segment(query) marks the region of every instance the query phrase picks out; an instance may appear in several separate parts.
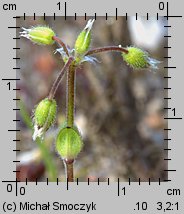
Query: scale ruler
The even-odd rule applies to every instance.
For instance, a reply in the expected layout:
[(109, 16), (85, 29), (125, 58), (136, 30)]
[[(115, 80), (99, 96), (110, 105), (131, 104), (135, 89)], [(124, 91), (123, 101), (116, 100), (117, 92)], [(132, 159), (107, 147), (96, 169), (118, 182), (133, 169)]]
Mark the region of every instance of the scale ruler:
[[(110, 213), (114, 211), (131, 214), (136, 213), (184, 213), (183, 194), (184, 186), (183, 188), (184, 170), (182, 166), (183, 158), (182, 152), (184, 146), (182, 142), (183, 117), (182, 84), (184, 78), (184, 74), (182, 70), (183, 54), (183, 16), (182, 3), (169, 1), (159, 1), (151, 4), (151, 8), (149, 2), (145, 0), (137, 2), (132, 1), (124, 2), (120, 1), (104, 2), (105, 3), (96, 1), (88, 2), (81, 0), (77, 2), (67, 1), (54, 1), (50, 2), (40, 1), (23, 2), (20, 0), (13, 2), (3, 0), (1, 3), (1, 20), (2, 20), (0, 37), (1, 47), (1, 100), (1, 136), (2, 134), (1, 150), (1, 213), (57, 213), (61, 212), (70, 213), (74, 212), (95, 213), (101, 213), (105, 212)], [(53, 21), (62, 16), (66, 20), (72, 15), (73, 20), (77, 20), (82, 16), (86, 21), (90, 17), (94, 18), (98, 23), (98, 17), (104, 16), (104, 20), (108, 20), (113, 16), (117, 21), (119, 16), (123, 16), (128, 20), (132, 15), (137, 21), (141, 16), (145, 16), (146, 20), (150, 21), (153, 16), (159, 21), (160, 17), (167, 20), (167, 24), (163, 27), (163, 31), (169, 32), (163, 36), (168, 39), (168, 43), (162, 47), (167, 50), (168, 55), (164, 57), (168, 64), (163, 66), (164, 74), (164, 80), (168, 83), (163, 87), (164, 98), (164, 110), (168, 112), (163, 118), (169, 124), (164, 130), (167, 136), (163, 139), (165, 147), (163, 149), (169, 154), (164, 160), (168, 163), (168, 167), (163, 170), (167, 178), (163, 179), (158, 177), (157, 181), (153, 181), (149, 178), (146, 182), (140, 179), (135, 183), (130, 177), (127, 182), (123, 182), (117, 177), (115, 181), (107, 177), (105, 181), (99, 178), (93, 183), (89, 178), (86, 182), (82, 182), (77, 178), (75, 183), (65, 182), (49, 182), (48, 178), (43, 182), (39, 182), (36, 178), (35, 182), (29, 182), (26, 178), (26, 182), (20, 182), (15, 176), (18, 172), (16, 165), (20, 163), (16, 158), (16, 153), (21, 151), (14, 145), (22, 140), (16, 137), (21, 130), (16, 124), (20, 122), (16, 117), (16, 113), (20, 111), (17, 103), (21, 101), (21, 97), (16, 97), (16, 93), (21, 91), (17, 86), (17, 82), (22, 79), (16, 73), (21, 71), (21, 59), (19, 55), (20, 48), (17, 44), (22, 41), (16, 32), (20, 32), (22, 26), (17, 25), (19, 20), (26, 21), (31, 16), (34, 22), (40, 16), (46, 21), (48, 17), (52, 17)]]

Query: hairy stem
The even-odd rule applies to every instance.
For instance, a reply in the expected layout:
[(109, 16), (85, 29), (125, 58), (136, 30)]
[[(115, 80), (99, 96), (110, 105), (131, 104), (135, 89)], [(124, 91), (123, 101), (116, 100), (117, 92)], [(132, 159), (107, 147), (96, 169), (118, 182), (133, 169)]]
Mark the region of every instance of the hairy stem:
[[(76, 68), (74, 60), (73, 63), (71, 63), (67, 72), (67, 91), (66, 98), (67, 106), (66, 110), (67, 126), (68, 127), (70, 128), (73, 127), (74, 123), (74, 119), (75, 101), (75, 70)], [(68, 182), (74, 182), (73, 164), (74, 160), (64, 160), (66, 173), (66, 176), (68, 180)]]
[(73, 160), (68, 160), (64, 159), (65, 168), (66, 172), (66, 180), (69, 182), (74, 182), (74, 175), (73, 170), (74, 172), (73, 167), (74, 160), (72, 159)]
[(67, 72), (67, 91), (66, 98), (67, 106), (66, 111), (67, 123), (67, 127), (73, 127), (74, 123), (74, 117), (75, 101), (75, 68), (76, 70), (75, 65), (75, 63), (71, 63)]
[(67, 47), (63, 41), (59, 38), (57, 36), (53, 36), (52, 39), (56, 41), (61, 47), (63, 47), (64, 50), (68, 57), (69, 57), (69, 53)]
[(127, 54), (128, 52), (128, 50), (124, 48), (116, 46), (108, 46), (106, 47), (102, 47), (89, 50), (85, 55), (88, 56), (86, 55), (90, 55), (103, 52), (111, 51), (112, 53), (112, 51), (119, 52), (123, 52)]
[(67, 62), (64, 66), (60, 72), (58, 76), (53, 84), (53, 85), (49, 93), (48, 98), (50, 100), (52, 100), (54, 97), (60, 83), (64, 74), (71, 64), (73, 60), (73, 57), (69, 57), (68, 61)]

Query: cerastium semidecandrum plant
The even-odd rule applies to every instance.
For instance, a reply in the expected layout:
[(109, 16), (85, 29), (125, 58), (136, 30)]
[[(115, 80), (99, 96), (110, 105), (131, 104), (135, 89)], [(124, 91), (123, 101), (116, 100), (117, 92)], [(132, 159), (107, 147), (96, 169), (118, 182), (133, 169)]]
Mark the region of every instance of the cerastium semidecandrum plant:
[(51, 28), (44, 26), (38, 26), (27, 29), (23, 28), (23, 31), (19, 34), (23, 37), (27, 38), (37, 45), (53, 45), (55, 42), (60, 46), (56, 51), (60, 53), (65, 64), (52, 86), (47, 98), (43, 99), (35, 108), (34, 113), (34, 127), (33, 140), (44, 137), (45, 132), (52, 126), (55, 120), (57, 105), (55, 99), (56, 92), (64, 74), (67, 73), (66, 112), (66, 122), (59, 131), (56, 140), (56, 151), (61, 157), (64, 163), (66, 172), (66, 177), (70, 183), (74, 181), (73, 164), (77, 156), (83, 148), (83, 141), (77, 126), (75, 124), (74, 116), (75, 102), (75, 82), (77, 69), (82, 63), (87, 61), (93, 63), (97, 61), (92, 55), (99, 53), (110, 51), (120, 52), (125, 62), (134, 69), (143, 69), (148, 68), (153, 69), (157, 69), (157, 64), (160, 62), (150, 57), (148, 53), (136, 47), (130, 47), (124, 48), (120, 46), (109, 46), (90, 49), (91, 37), (91, 31), (94, 21), (95, 20), (89, 20), (86, 25), (77, 38), (74, 49), (72, 49), (59, 38)]

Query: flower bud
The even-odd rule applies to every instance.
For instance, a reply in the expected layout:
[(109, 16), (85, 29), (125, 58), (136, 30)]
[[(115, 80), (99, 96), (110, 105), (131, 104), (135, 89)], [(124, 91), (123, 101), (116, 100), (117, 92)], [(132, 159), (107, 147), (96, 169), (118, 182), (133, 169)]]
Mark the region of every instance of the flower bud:
[(30, 29), (21, 28), (24, 30), (21, 33), (20, 31), (20, 36), (24, 37), (30, 40), (35, 43), (42, 45), (52, 45), (54, 43), (53, 36), (55, 36), (55, 35), (54, 31), (50, 28), (45, 26), (36, 26), (38, 27), (33, 27)]
[(82, 139), (81, 136), (76, 128), (64, 127), (66, 128), (62, 128), (59, 132), (56, 141), (56, 149), (59, 154), (63, 159), (70, 160), (75, 159), (82, 149), (83, 145)]
[(46, 98), (40, 102), (37, 106), (34, 113), (34, 129), (33, 140), (34, 140), (38, 137), (44, 136), (43, 135), (51, 126), (54, 123), (56, 115), (57, 107), (56, 101), (54, 99), (50, 100), (47, 98)]
[(148, 68), (155, 69), (159, 68), (157, 66), (157, 64), (161, 62), (157, 60), (149, 57), (149, 54), (145, 51), (141, 50), (140, 48), (132, 47), (127, 47), (128, 53), (122, 53), (122, 56), (124, 60), (128, 65), (134, 69), (143, 69)]
[(91, 30), (94, 20), (93, 18), (93, 20), (89, 20), (86, 26), (83, 30), (79, 35), (75, 43), (75, 48), (76, 54), (81, 55), (85, 54), (85, 53), (89, 48), (91, 41)]

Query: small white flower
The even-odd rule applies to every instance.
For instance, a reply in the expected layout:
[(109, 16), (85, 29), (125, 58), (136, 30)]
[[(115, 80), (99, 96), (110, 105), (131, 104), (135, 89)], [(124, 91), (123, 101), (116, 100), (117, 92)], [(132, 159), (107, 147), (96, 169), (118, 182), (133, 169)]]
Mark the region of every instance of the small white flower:
[(88, 20), (88, 21), (84, 29), (85, 31), (86, 29), (89, 33), (92, 28), (93, 24), (95, 20), (96, 19), (92, 19)]
[[(69, 57), (68, 56), (63, 47), (59, 48), (57, 48), (54, 53), (54, 54), (58, 53), (61, 54), (62, 57), (64, 61), (67, 61)], [(74, 51), (74, 49), (71, 49), (67, 48), (69, 55), (73, 55)]]
[(23, 31), (21, 33), (20, 31), (20, 36), (23, 37), (28, 38), (26, 39), (30, 39), (29, 33), (31, 30), (32, 29), (27, 29), (22, 27)]
[(96, 64), (98, 62), (99, 64), (99, 59), (98, 61), (95, 57), (89, 56), (84, 56), (82, 60), (81, 59), (81, 63), (84, 62), (89, 62), (93, 64)]
[(162, 63), (160, 62), (162, 61), (159, 61), (153, 58), (149, 57), (146, 59), (148, 59), (148, 63), (149, 63), (151, 69), (156, 70), (154, 69), (158, 69), (158, 64)]
[(34, 132), (32, 137), (34, 142), (37, 138), (37, 137), (41, 138), (39, 137), (43, 137), (44, 133), (44, 128), (43, 127), (39, 128), (38, 127), (35, 123), (34, 128)]

